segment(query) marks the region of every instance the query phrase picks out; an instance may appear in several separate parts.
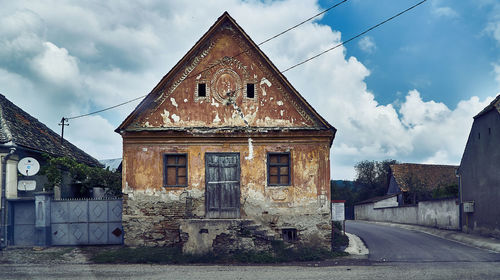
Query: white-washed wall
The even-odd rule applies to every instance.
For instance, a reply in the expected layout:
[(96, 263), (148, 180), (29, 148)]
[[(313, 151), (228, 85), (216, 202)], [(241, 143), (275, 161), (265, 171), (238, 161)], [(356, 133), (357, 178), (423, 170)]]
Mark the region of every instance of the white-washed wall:
[(417, 206), (388, 207), (386, 208), (375, 208), (375, 203), (370, 203), (358, 205), (355, 206), (355, 220), (363, 220), (412, 224), (427, 226), (446, 229), (459, 229), (459, 206), (456, 202), (456, 199), (448, 199), (419, 202)]

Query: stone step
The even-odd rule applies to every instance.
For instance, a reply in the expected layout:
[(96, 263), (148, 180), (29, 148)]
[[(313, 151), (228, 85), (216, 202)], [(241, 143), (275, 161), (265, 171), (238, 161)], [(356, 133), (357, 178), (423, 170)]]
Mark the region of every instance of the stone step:
[(273, 230), (269, 230), (265, 228), (260, 224), (259, 224), (252, 220), (242, 220), (241, 223), (242, 229), (246, 230), (250, 232), (250, 235), (257, 236), (263, 238), (267, 240), (277, 240), (281, 238), (275, 234)]

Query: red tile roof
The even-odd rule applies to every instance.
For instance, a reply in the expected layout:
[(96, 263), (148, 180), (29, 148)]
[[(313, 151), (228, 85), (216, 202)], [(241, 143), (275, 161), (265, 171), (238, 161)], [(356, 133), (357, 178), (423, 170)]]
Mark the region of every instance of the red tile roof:
[(392, 174), (401, 190), (402, 191), (408, 191), (408, 184), (416, 182), (422, 183), (426, 189), (431, 190), (441, 187), (457, 184), (456, 171), (459, 166), (449, 165), (417, 164), (409, 163), (403, 163), (401, 164), (395, 164), (390, 166)]

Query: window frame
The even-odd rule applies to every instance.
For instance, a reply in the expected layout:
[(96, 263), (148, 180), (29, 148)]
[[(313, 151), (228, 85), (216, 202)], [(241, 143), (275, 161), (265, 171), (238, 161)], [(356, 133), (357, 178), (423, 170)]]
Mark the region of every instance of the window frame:
[[(291, 170), (291, 153), (289, 152), (268, 152), (267, 155), (267, 186), (290, 186), (292, 181)], [(287, 164), (283, 164), (279, 162), (281, 160), (278, 160), (278, 163), (271, 163), (270, 159), (272, 155), (273, 156), (283, 156), (281, 155), (286, 155), (288, 156), (288, 160)], [(278, 176), (278, 183), (274, 184), (270, 182), (270, 171), (271, 167), (278, 167), (278, 175), (272, 175), (274, 176)], [(288, 168), (288, 182), (283, 183), (281, 182), (280, 167), (284, 167), (282, 166), (287, 166)]]
[[(197, 81), (194, 94), (195, 101), (208, 99), (210, 95), (209, 83), (205, 80), (201, 80)], [(200, 84), (205, 84), (205, 96), (200, 96), (199, 93), (199, 88)]]
[[(256, 84), (254, 83), (248, 82), (247, 84), (246, 82), (245, 93), (245, 97), (248, 99), (253, 99), (251, 100), (255, 99), (256, 95)], [(248, 94), (248, 88), (250, 84), (253, 88), (253, 97), (249, 97)]]
[[(188, 157), (187, 153), (166, 153), (164, 154), (163, 155), (163, 185), (165, 188), (178, 187), (187, 187), (188, 185)], [(168, 185), (168, 167), (175, 167), (176, 173), (175, 175), (176, 183), (175, 185)], [(186, 178), (186, 182), (184, 185), (180, 184), (178, 184), (179, 180), (179, 177), (183, 177), (185, 176), (179, 176), (178, 173), (179, 168), (183, 167), (186, 169), (186, 173), (185, 178)], [(178, 164), (178, 160), (179, 156), (184, 156), (185, 158), (185, 163), (184, 165)], [(176, 163), (174, 164), (168, 164), (168, 157), (176, 157)]]
[[(251, 80), (244, 82), (243, 93), (243, 101), (246, 102), (257, 102), (258, 100), (258, 85), (257, 81)], [(253, 84), (254, 90), (254, 97), (252, 98), (248, 97), (248, 91), (247, 93), (248, 84)]]

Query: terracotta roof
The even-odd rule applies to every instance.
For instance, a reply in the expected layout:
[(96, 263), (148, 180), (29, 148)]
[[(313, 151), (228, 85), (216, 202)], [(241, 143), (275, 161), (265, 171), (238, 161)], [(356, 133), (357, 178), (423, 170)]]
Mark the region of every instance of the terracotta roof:
[(100, 163), (94, 158), (81, 150), (64, 139), (61, 145), (60, 136), (45, 125), (24, 111), (0, 94), (0, 144), (6, 144), (10, 142), (22, 148), (26, 148), (48, 154), (54, 156), (65, 156), (73, 158), (79, 162), (94, 166), (100, 166)]
[(184, 56), (160, 81), (154, 88), (141, 102), (135, 109), (120, 125), (115, 131), (118, 133), (125, 130), (137, 115), (144, 111), (151, 103), (155, 102), (161, 92), (167, 83), (171, 82), (171, 78), (186, 65), (187, 61), (193, 57), (196, 53), (209, 39), (212, 34), (217, 31), (220, 26), (227, 23), (231, 25), (246, 39), (249, 44), (264, 60), (280, 81), (292, 91), (309, 113), (321, 123), (321, 128), (331, 130), (333, 134), (332, 142), (337, 130), (320, 115), (315, 110), (300, 94), (290, 83), (286, 78), (262, 51), (257, 45), (226, 11), (218, 19)]
[(475, 116), (474, 115), (474, 119), (475, 119), (485, 114), (494, 109), (496, 109), (499, 114), (500, 114), (500, 93), (494, 100), (479, 113)]
[(409, 163), (398, 164), (390, 165), (392, 175), (395, 179), (401, 190), (402, 191), (408, 191), (408, 185), (412, 180), (422, 182), (427, 189), (432, 190), (439, 187), (457, 184), (456, 170), (460, 166), (448, 165), (416, 164)]

